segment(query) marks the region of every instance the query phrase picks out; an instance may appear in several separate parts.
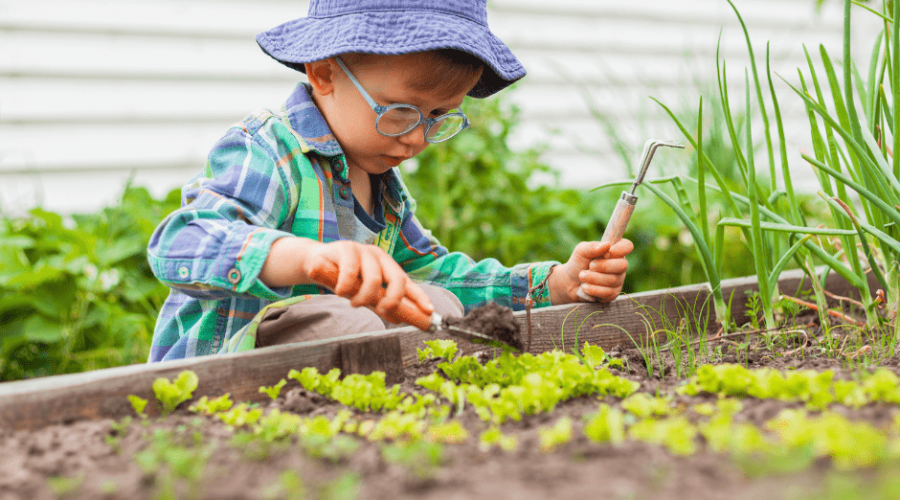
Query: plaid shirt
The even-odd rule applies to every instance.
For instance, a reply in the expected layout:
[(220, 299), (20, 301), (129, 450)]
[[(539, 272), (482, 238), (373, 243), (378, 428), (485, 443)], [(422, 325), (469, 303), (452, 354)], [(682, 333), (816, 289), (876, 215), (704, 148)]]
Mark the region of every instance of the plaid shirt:
[[(255, 344), (255, 328), (266, 309), (303, 300), (330, 291), (313, 284), (271, 289), (257, 278), (274, 240), (293, 235), (328, 242), (340, 239), (337, 214), (339, 205), (353, 202), (353, 197), (339, 191), (347, 181), (348, 169), (342, 150), (310, 97), (307, 85), (298, 85), (279, 114), (266, 110), (252, 114), (230, 128), (211, 150), (205, 170), (182, 188), (182, 206), (160, 223), (149, 242), (148, 259), (155, 276), (172, 289), (159, 315), (151, 346), (149, 362), (252, 349)], [(529, 287), (543, 280), (553, 262), (522, 264), (508, 269), (492, 258), (477, 263), (463, 253), (450, 253), (414, 218), (415, 205), (395, 168), (382, 175), (381, 203), (386, 227), (373, 242), (391, 255), (414, 280), (444, 287), (459, 297), (466, 311), (490, 301), (521, 310)], [(548, 291), (537, 300), (537, 307), (549, 305)]]

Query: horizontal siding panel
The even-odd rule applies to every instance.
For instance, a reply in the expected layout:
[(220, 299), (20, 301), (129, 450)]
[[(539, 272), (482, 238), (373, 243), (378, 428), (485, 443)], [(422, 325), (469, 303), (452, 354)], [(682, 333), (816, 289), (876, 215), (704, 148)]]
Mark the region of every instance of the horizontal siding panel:
[[(128, 176), (152, 186), (159, 194), (183, 183), (201, 169), (209, 148), (232, 123), (260, 107), (279, 107), (302, 74), (283, 67), (263, 54), (254, 41), (256, 33), (307, 13), (307, 1), (261, 0), (253, 3), (234, 0), (0, 0), (0, 209), (41, 202), (49, 209), (90, 210), (116, 197)], [(544, 159), (561, 171), (564, 183), (578, 187), (621, 179), (628, 171), (612, 147), (606, 129), (591, 113), (586, 94), (636, 154), (646, 137), (681, 139), (680, 133), (651, 95), (680, 112), (694, 112), (701, 91), (709, 102), (714, 89), (716, 44), (722, 27), (721, 53), (727, 62), (733, 104), (737, 110), (743, 101), (743, 73), (750, 62), (738, 20), (725, 0), (619, 2), (574, 0), (490, 0), (489, 17), (492, 29), (511, 46), (530, 74), (507, 96), (522, 108), (521, 124), (511, 142), (518, 148), (544, 141), (551, 146)], [(842, 12), (840, 2), (826, 2), (820, 15), (814, 14), (814, 0), (736, 0), (753, 40), (760, 71), (764, 69), (766, 41), (771, 41), (772, 69), (795, 82), (797, 67), (805, 67), (803, 42), (818, 60), (818, 44), (823, 44), (837, 61), (840, 55)], [(810, 146), (803, 103), (778, 79), (775, 80), (788, 132), (788, 149), (800, 177), (812, 178), (796, 151)], [(857, 8), (853, 34), (861, 41), (880, 26), (875, 17)], [(871, 48), (857, 43), (853, 49), (864, 60)], [(100, 188), (68, 189), (64, 186), (89, 186), (96, 180)], [(760, 126), (754, 125), (757, 140), (762, 139)]]
[(159, 39), (174, 37), (227, 40), (251, 39), (259, 32), (278, 25), (293, 18), (304, 17), (308, 10), (308, 1), (260, 1), (248, 2), (228, 0), (154, 0), (150, 1), (128, 0), (6, 0), (0, 4), (0, 30), (28, 30), (45, 32), (114, 34), (148, 36)]
[[(44, 78), (0, 78), (0, 124), (26, 124), (31, 122), (42, 123), (61, 121), (75, 125), (79, 122), (94, 125), (104, 120), (117, 121), (197, 122), (233, 123), (254, 110), (265, 107), (280, 107), (300, 78), (298, 73), (297, 78), (284, 81), (243, 82), (238, 84), (230, 82), (138, 81), (91, 81), (66, 79), (64, 89), (59, 80)], [(16, 96), (16, 99), (3, 99), (3, 95)]]

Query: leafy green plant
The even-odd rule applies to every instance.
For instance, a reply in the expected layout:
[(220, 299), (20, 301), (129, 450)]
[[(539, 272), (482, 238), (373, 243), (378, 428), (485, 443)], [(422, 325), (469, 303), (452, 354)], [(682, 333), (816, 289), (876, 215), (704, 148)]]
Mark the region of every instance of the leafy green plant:
[(129, 395), (128, 399), (132, 407), (137, 415), (142, 418), (146, 418), (144, 411), (148, 402), (147, 400), (139, 397), (135, 395)]
[(573, 425), (572, 420), (568, 417), (561, 417), (552, 427), (543, 427), (539, 429), (540, 452), (544, 453), (548, 453), (553, 451), (557, 448), (571, 441), (573, 434)]
[(458, 348), (455, 341), (447, 339), (434, 339), (436, 340), (424, 341), (427, 347), (424, 349), (417, 348), (418, 360), (421, 362), (434, 357), (441, 358), (451, 362), (458, 351)]
[[(201, 498), (201, 482), (209, 459), (216, 447), (211, 444), (202, 444), (195, 437), (185, 443), (182, 435), (186, 429), (181, 428), (175, 430), (155, 429), (147, 447), (134, 456), (134, 461), (146, 476), (157, 483), (157, 498)], [(179, 494), (177, 490), (180, 483), (187, 487), (188, 492)]]
[(214, 399), (210, 399), (206, 396), (202, 396), (195, 404), (189, 407), (190, 411), (207, 415), (211, 415), (232, 409), (233, 403), (230, 399), (230, 393), (226, 393), (219, 397)]
[(680, 455), (690, 455), (696, 452), (697, 446), (695, 440), (697, 429), (684, 417), (673, 417), (659, 420), (650, 418), (639, 421), (629, 428), (628, 435), (633, 439), (663, 446), (673, 453)]
[(188, 400), (192, 397), (193, 392), (198, 386), (199, 380), (195, 372), (188, 370), (181, 372), (173, 382), (163, 377), (157, 378), (154, 382), (152, 388), (155, 395), (160, 405), (160, 410), (163, 415), (167, 415), (173, 411), (181, 403)]
[(601, 443), (608, 442), (614, 444), (621, 443), (625, 438), (625, 422), (624, 417), (621, 411), (614, 409), (605, 404), (601, 404), (598, 412), (594, 415), (590, 416), (585, 424), (583, 431), (586, 436), (593, 441)]
[(231, 427), (236, 428), (244, 426), (248, 426), (256, 424), (262, 416), (262, 410), (258, 408), (251, 408), (249, 404), (245, 403), (240, 403), (226, 411), (222, 411), (214, 415)]
[(73, 477), (65, 476), (51, 476), (47, 478), (47, 485), (57, 498), (63, 498), (76, 494), (84, 483), (85, 476), (81, 475)]
[(287, 381), (285, 379), (281, 379), (278, 383), (270, 387), (260, 387), (259, 392), (267, 394), (273, 400), (277, 399), (279, 395), (281, 390), (285, 385)]
[(265, 488), (263, 492), (263, 497), (267, 500), (302, 500), (306, 497), (307, 491), (302, 477), (295, 470), (286, 470), (279, 475), (278, 482), (270, 485)]
[(479, 448), (483, 451), (487, 451), (498, 446), (505, 451), (514, 451), (518, 446), (518, 439), (514, 436), (508, 435), (504, 435), (498, 426), (493, 426), (482, 432), (479, 438)]
[(412, 473), (421, 478), (428, 478), (434, 475), (438, 466), (443, 462), (444, 448), (442, 444), (423, 441), (413, 441), (411, 442), (402, 442), (385, 445), (381, 450), (382, 456), (386, 462), (399, 464)]
[(653, 416), (666, 416), (672, 413), (672, 402), (670, 398), (653, 397), (645, 393), (636, 393), (623, 400), (621, 404), (622, 408), (630, 412), (640, 418), (645, 418)]
[(154, 228), (165, 215), (179, 206), (179, 192), (175, 190), (162, 200), (154, 199), (146, 189), (127, 186), (118, 204), (92, 214), (60, 215), (37, 208), (24, 217), (13, 218), (0, 215), (0, 324), (4, 324), (0, 344), (0, 381), (83, 371), (146, 361), (158, 311), (169, 290), (153, 276), (146, 261), (145, 248)]

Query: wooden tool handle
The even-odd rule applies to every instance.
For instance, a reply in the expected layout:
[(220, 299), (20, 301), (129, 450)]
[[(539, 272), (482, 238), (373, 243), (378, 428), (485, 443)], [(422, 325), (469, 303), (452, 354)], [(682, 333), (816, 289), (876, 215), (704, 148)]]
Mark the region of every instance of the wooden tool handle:
[[(432, 316), (421, 309), (416, 303), (406, 296), (403, 296), (396, 310), (397, 315), (406, 323), (424, 331), (429, 331), (432, 325)], [(334, 291), (337, 283), (339, 272), (337, 266), (331, 263), (326, 264), (310, 272), (310, 278)], [(386, 293), (385, 288), (379, 288), (378, 293), (378, 299), (381, 300)]]
[[(603, 242), (609, 241), (611, 245), (616, 243), (621, 240), (630, 219), (634, 211), (635, 204), (629, 202), (624, 199), (620, 199), (617, 203), (600, 241)], [(577, 296), (582, 299), (591, 302), (597, 302), (597, 298), (586, 293), (583, 289), (583, 283), (578, 287)], [(629, 193), (623, 193), (624, 196)], [(637, 197), (633, 197), (635, 201)]]

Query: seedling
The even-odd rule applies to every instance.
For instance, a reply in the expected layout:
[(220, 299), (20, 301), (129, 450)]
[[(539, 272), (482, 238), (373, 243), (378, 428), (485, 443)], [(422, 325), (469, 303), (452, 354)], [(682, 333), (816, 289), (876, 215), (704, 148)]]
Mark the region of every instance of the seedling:
[(437, 468), (443, 461), (444, 446), (440, 444), (421, 441), (415, 441), (407, 443), (395, 443), (382, 447), (382, 457), (386, 462), (400, 464), (408, 471), (423, 479), (429, 478), (433, 476)]
[(129, 395), (128, 399), (132, 407), (137, 415), (142, 418), (146, 418), (144, 411), (148, 402), (147, 400), (139, 397), (135, 395)]
[(47, 484), (56, 497), (66, 497), (75, 494), (81, 487), (85, 478), (83, 475), (73, 477), (61, 476), (52, 476), (47, 478)]
[(623, 413), (604, 404), (601, 404), (598, 413), (588, 419), (584, 427), (583, 431), (586, 436), (593, 441), (601, 443), (609, 442), (613, 444), (621, 443), (625, 437), (625, 426)]
[(669, 415), (672, 411), (670, 398), (652, 397), (645, 393), (636, 393), (622, 401), (622, 408), (630, 412), (639, 418), (645, 418), (653, 416), (664, 416)]
[(436, 357), (445, 359), (449, 362), (453, 360), (458, 351), (457, 345), (455, 341), (448, 339), (438, 339), (434, 340), (424, 341), (427, 347), (424, 349), (418, 349), (417, 347), (418, 358), (420, 362)]
[(635, 440), (662, 445), (673, 453), (680, 455), (691, 455), (696, 452), (697, 446), (694, 440), (698, 430), (684, 417), (675, 417), (661, 420), (649, 419), (639, 421), (629, 428), (628, 435)]
[(270, 387), (260, 387), (259, 392), (267, 394), (272, 400), (276, 400), (278, 397), (282, 388), (286, 385), (286, 379), (281, 379), (277, 384)]
[(229, 410), (232, 407), (233, 403), (230, 399), (230, 393), (227, 393), (219, 397), (211, 400), (207, 396), (203, 396), (193, 405), (189, 406), (190, 411), (207, 415), (211, 415)]
[(468, 439), (469, 434), (465, 427), (457, 420), (453, 420), (445, 423), (431, 425), (428, 429), (426, 436), (427, 441), (434, 443), (459, 444), (464, 442)]
[(157, 378), (153, 384), (153, 390), (160, 404), (161, 413), (165, 416), (171, 413), (181, 403), (190, 399), (194, 390), (196, 390), (199, 380), (196, 374), (192, 371), (182, 371), (175, 380), (174, 383), (165, 378)]
[(539, 428), (540, 444), (540, 451), (543, 453), (548, 453), (553, 451), (558, 447), (567, 443), (573, 438), (573, 427), (572, 420), (567, 417), (562, 417), (551, 427)]
[(279, 475), (278, 482), (265, 488), (263, 492), (263, 497), (267, 500), (303, 500), (306, 496), (306, 490), (304, 482), (299, 474), (293, 470), (286, 470)]
[(479, 448), (483, 451), (488, 451), (498, 445), (503, 451), (513, 451), (517, 449), (518, 445), (518, 439), (514, 436), (508, 435), (504, 435), (497, 426), (494, 426), (484, 431), (483, 431), (479, 438)]

